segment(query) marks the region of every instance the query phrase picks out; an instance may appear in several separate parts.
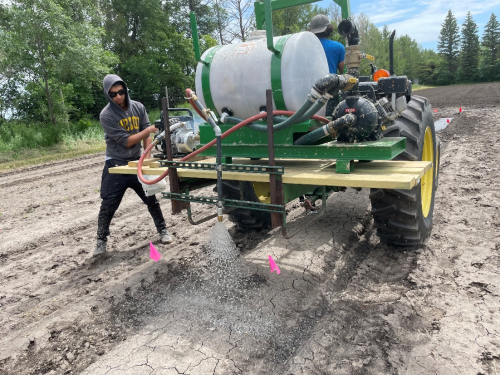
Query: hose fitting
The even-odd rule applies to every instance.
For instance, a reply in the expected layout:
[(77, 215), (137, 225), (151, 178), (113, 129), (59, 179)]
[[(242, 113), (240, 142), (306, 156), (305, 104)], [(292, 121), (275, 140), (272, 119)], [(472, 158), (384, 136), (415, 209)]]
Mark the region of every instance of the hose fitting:
[(228, 116), (229, 118), (229, 113), (225, 112), (223, 112), (220, 118), (220, 122), (222, 123), (226, 123), (227, 121)]
[(165, 130), (162, 131), (162, 132), (155, 136), (153, 142), (152, 141), (153, 146), (157, 146), (165, 137)]
[(293, 145), (308, 145), (313, 143), (327, 136), (331, 135), (335, 138), (339, 129), (356, 124), (357, 120), (356, 116), (352, 114), (348, 114), (333, 121), (331, 121), (327, 124), (304, 135), (295, 141)]
[(336, 134), (339, 129), (350, 126), (351, 126), (357, 123), (357, 119), (356, 115), (352, 114), (347, 114), (335, 120), (328, 123), (328, 124), (324, 126), (327, 127), (331, 135)]
[(339, 90), (348, 91), (359, 81), (354, 77), (347, 74), (338, 75), (333, 73), (325, 76), (320, 79), (314, 84), (313, 88), (324, 96), (324, 94), (335, 95)]

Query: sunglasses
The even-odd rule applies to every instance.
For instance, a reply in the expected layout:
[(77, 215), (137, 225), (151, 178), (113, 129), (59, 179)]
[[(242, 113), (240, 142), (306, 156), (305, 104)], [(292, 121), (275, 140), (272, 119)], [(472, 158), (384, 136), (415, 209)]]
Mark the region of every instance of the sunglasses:
[(109, 96), (112, 98), (116, 97), (117, 95), (124, 96), (126, 94), (126, 90), (122, 89), (116, 92), (109, 92)]

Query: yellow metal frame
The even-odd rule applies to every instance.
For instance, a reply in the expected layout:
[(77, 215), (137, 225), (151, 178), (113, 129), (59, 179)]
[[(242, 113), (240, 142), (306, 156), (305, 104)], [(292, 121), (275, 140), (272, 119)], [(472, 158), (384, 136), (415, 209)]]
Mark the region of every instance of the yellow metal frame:
[[(426, 172), (432, 169), (432, 144), (430, 148), (431, 153), (429, 161), (389, 161), (355, 162), (354, 171), (348, 174), (336, 173), (336, 162), (329, 160), (301, 160), (277, 159), (275, 164), (284, 167), (285, 172), (282, 177), (283, 184), (348, 187), (395, 189), (409, 190), (416, 186), (421, 178), (425, 179)], [(250, 181), (254, 183), (269, 183), (269, 176), (265, 174), (226, 171), (222, 172), (222, 179), (244, 181)], [(185, 169), (179, 168), (177, 172), (180, 179), (187, 178), (193, 178), (216, 179), (216, 172), (212, 170)], [(160, 175), (164, 173), (166, 168), (160, 167), (158, 161), (147, 161), (142, 169), (143, 174)], [(128, 166), (109, 168), (110, 173), (137, 174), (137, 162), (130, 162)], [(233, 158), (232, 163), (237, 164), (246, 164), (267, 165), (267, 159), (256, 160), (240, 159)], [(215, 162), (215, 158), (202, 161), (208, 163)], [(430, 182), (432, 187), (432, 175)]]
[[(429, 214), (432, 200), (432, 196), (434, 187), (433, 182), (434, 176), (434, 172), (433, 167), (431, 167), (429, 173), (425, 173), (421, 181), (421, 198), (422, 212), (424, 217), (427, 217)], [(432, 131), (430, 127), (427, 127), (424, 135), (424, 139), (422, 159), (423, 161), (427, 161), (432, 163), (434, 160), (434, 147), (433, 142)]]

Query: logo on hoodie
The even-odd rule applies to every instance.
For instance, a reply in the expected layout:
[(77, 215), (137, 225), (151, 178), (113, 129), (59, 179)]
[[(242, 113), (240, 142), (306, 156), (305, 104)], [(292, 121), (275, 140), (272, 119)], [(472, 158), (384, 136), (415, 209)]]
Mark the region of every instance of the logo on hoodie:
[(133, 130), (134, 129), (138, 130), (139, 128), (139, 117), (135, 116), (130, 117), (126, 118), (120, 120), (119, 124), (127, 131)]

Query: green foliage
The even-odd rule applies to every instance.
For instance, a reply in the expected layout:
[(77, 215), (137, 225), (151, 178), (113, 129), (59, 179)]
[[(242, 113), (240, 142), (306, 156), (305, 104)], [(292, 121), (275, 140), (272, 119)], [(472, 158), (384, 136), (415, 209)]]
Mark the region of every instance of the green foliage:
[(438, 41), (438, 51), (442, 57), (441, 72), (441, 76), (450, 83), (454, 82), (454, 76), (458, 68), (458, 61), (460, 41), (459, 30), (456, 18), (455, 17), (450, 10), (449, 10), (442, 27)]
[(73, 125), (59, 126), (55, 127), (50, 124), (45, 123), (34, 123), (28, 124), (23, 122), (13, 121), (6, 123), (0, 124), (0, 154), (12, 152), (24, 149), (34, 149), (50, 147), (62, 142), (74, 142), (78, 140), (99, 139), (103, 139), (104, 133), (98, 121), (82, 119)]
[(482, 40), (482, 44), (485, 48), (486, 46), (485, 53), (486, 64), (493, 64), (497, 62), (500, 58), (499, 52), (500, 48), (500, 23), (497, 19), (494, 13), (492, 13), (488, 22), (485, 26), (484, 33)]
[(460, 66), (463, 78), (462, 79), (470, 82), (477, 79), (477, 69), (479, 64), (480, 48), (478, 30), (476, 23), (474, 21), (470, 12), (468, 12), (466, 19), (462, 27), (461, 40)]
[(487, 81), (500, 80), (500, 23), (494, 13), (492, 13), (488, 22), (485, 26), (482, 42), (483, 49), (482, 50), (482, 54), (484, 63), (482, 69), (482, 73), (483, 79)]
[[(48, 120), (55, 125), (57, 113), (54, 107), (58, 91), (77, 77), (81, 81), (90, 83), (109, 71), (109, 66), (115, 61), (112, 54), (102, 49), (100, 29), (88, 22), (87, 17), (94, 12), (92, 3), (83, 1), (55, 0), (18, 0), (11, 2), (10, 6), (1, 9), (3, 16), (0, 20), (3, 31), (0, 41), (0, 49), (4, 51), (0, 59), (0, 70), (16, 73), (16, 82), (19, 87), (33, 87), (37, 85), (41, 88), (45, 101), (46, 110), (41, 110), (37, 113), (45, 116), (38, 120)], [(37, 100), (37, 108), (42, 104)], [(37, 91), (33, 96), (40, 95)]]
[[(273, 19), (273, 35), (285, 35), (299, 32), (307, 30), (310, 22), (313, 17), (319, 14), (326, 14), (327, 10), (311, 4), (302, 5), (274, 11), (272, 15)], [(334, 33), (336, 37), (339, 34)], [(334, 26), (336, 30), (336, 25), (334, 25)]]
[(182, 99), (184, 88), (193, 84), (194, 60), (194, 55), (191, 43), (169, 23), (169, 18), (164, 8), (164, 3), (160, 0), (128, 0), (116, 1), (106, 0), (104, 4), (106, 11), (106, 19), (105, 24), (106, 30), (105, 45), (119, 56), (120, 62), (116, 69), (116, 73), (127, 83), (133, 99), (140, 101), (149, 109), (159, 107), (158, 99), (164, 94), (164, 87), (168, 87), (172, 102)]
[(191, 38), (191, 30), (189, 21), (190, 17), (190, 12), (194, 11), (196, 16), (198, 32), (201, 35), (207, 35), (217, 40), (218, 38), (217, 32), (218, 22), (217, 17), (216, 3), (212, 8), (206, 1), (198, 0), (168, 0), (165, 5), (165, 12), (168, 16), (168, 23), (173, 26), (177, 32), (188, 38)]

